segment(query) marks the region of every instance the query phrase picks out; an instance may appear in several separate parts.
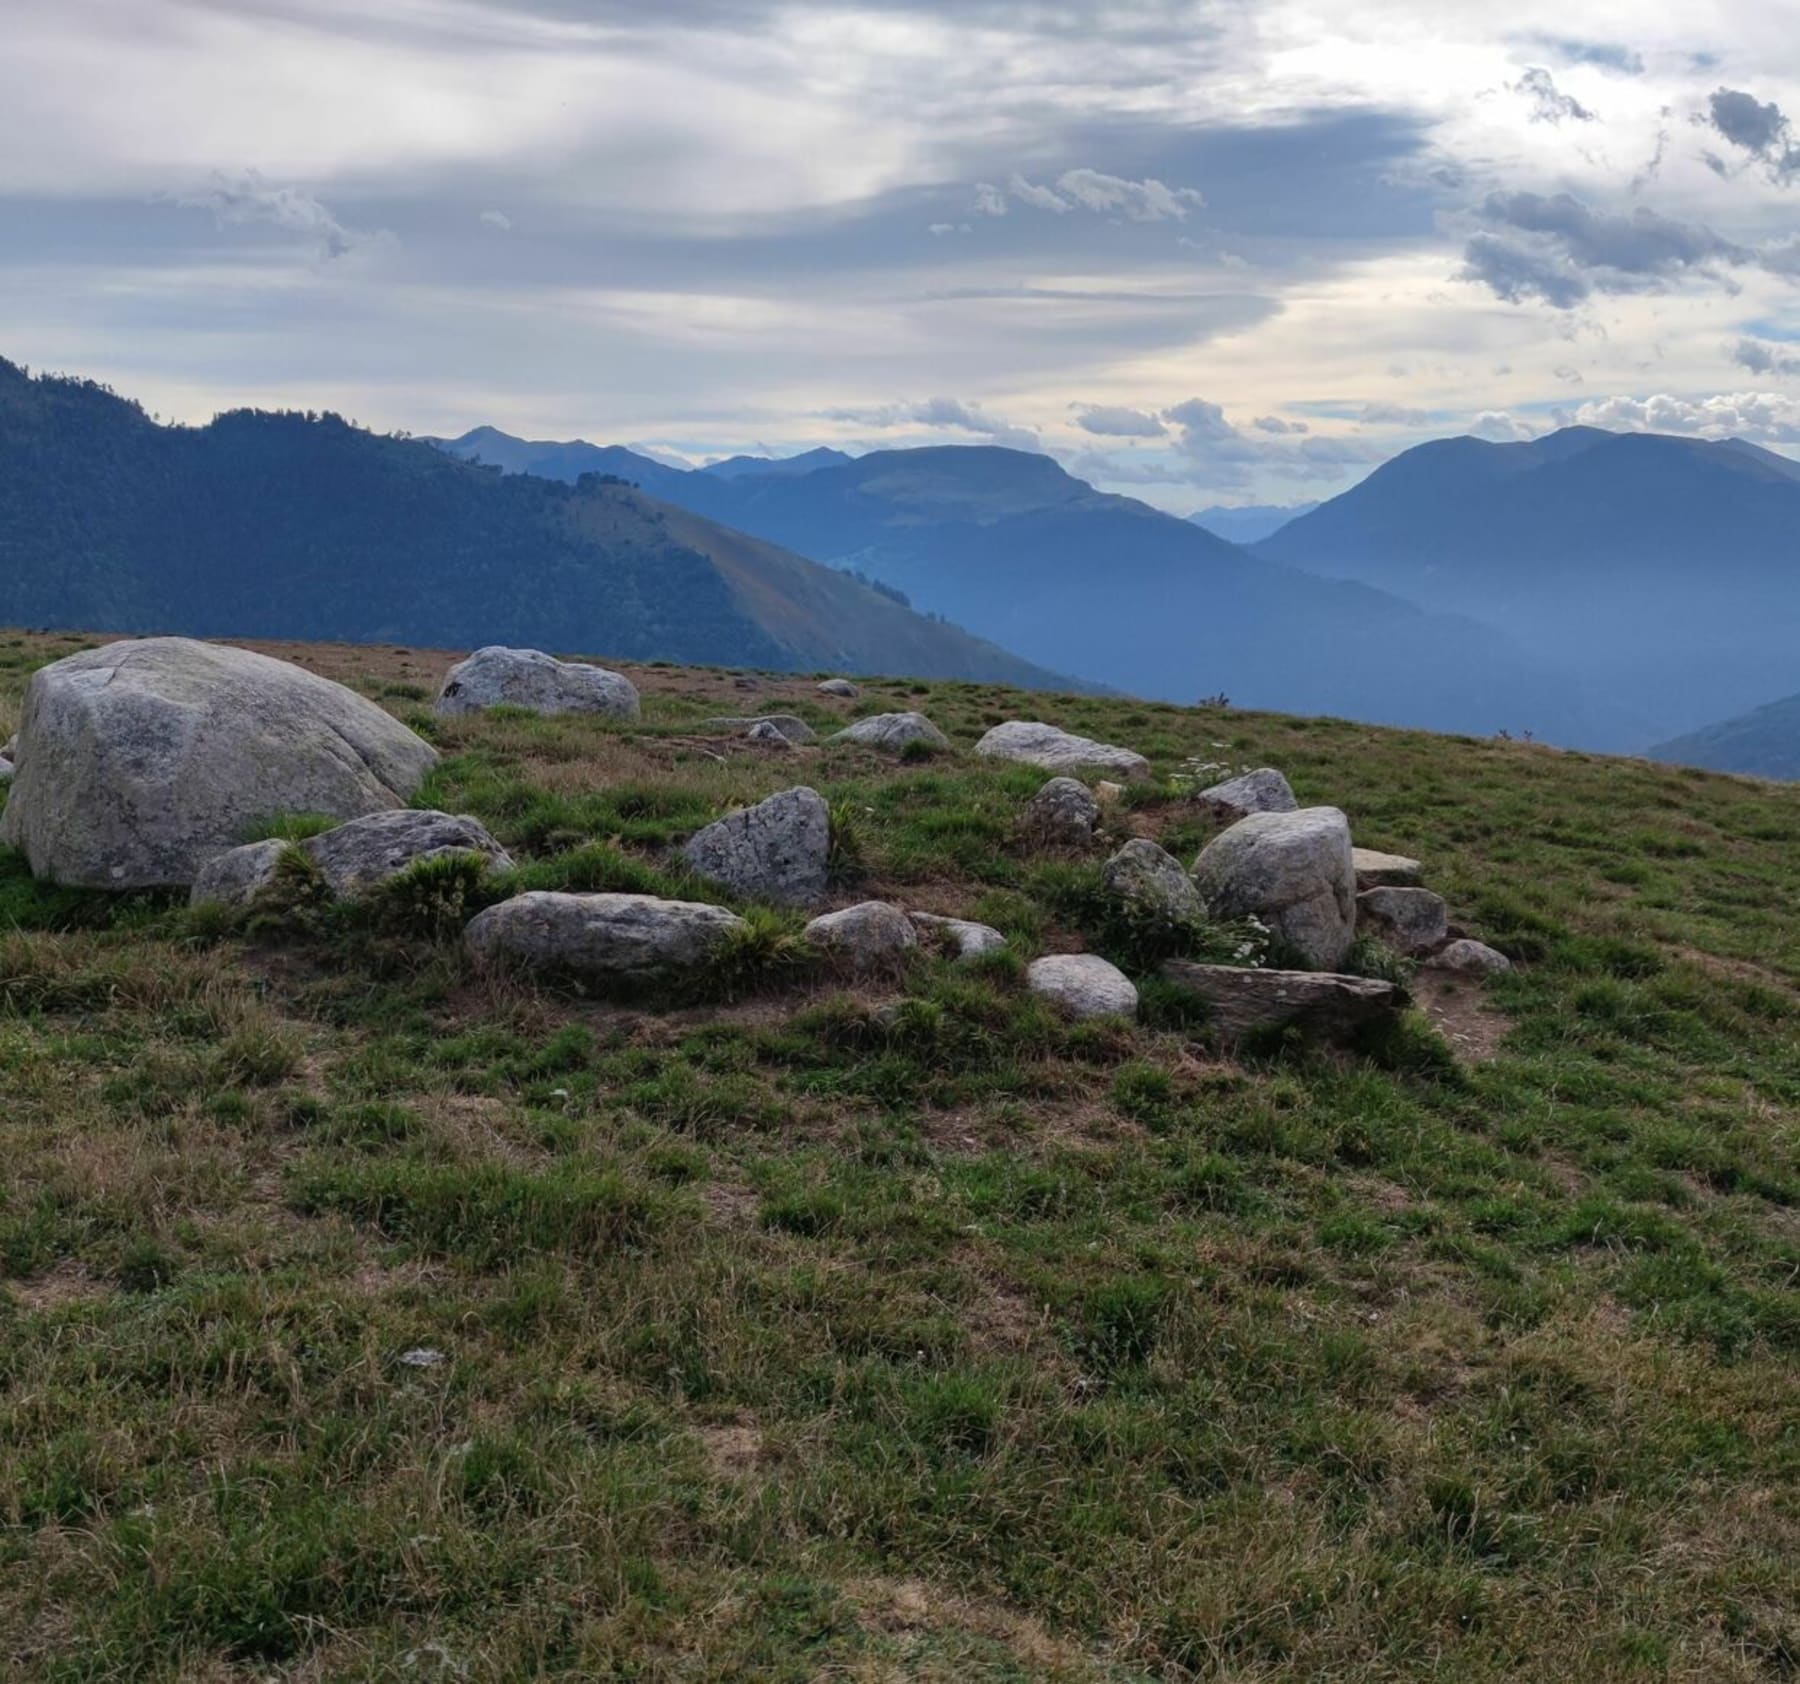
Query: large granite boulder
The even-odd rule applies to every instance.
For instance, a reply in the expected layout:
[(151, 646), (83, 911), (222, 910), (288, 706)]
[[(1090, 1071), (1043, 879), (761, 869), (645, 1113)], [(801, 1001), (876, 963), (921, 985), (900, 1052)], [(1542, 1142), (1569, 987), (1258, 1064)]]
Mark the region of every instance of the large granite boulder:
[(464, 715), (499, 705), (514, 706), (542, 714), (590, 714), (627, 719), (639, 718), (641, 709), (637, 689), (620, 674), (591, 664), (562, 661), (540, 651), (488, 646), (450, 668), (434, 707), (439, 715)]
[(1352, 852), (1358, 892), (1377, 888), (1418, 886), (1422, 879), (1422, 866), (1418, 860), (1404, 856), (1356, 846)]
[(1192, 926), (1204, 921), (1206, 909), (1194, 881), (1175, 858), (1153, 841), (1140, 837), (1126, 843), (1103, 867), (1103, 879), (1108, 890), (1139, 920), (1170, 928)]
[(898, 752), (915, 743), (922, 743), (932, 750), (946, 750), (951, 747), (950, 739), (925, 716), (915, 711), (877, 715), (859, 721), (828, 739), (833, 742), (855, 743), (891, 752)]
[(1041, 722), (1008, 721), (993, 728), (977, 743), (975, 751), (979, 756), (1033, 765), (1056, 773), (1072, 773), (1085, 768), (1108, 771), (1131, 780), (1149, 776), (1149, 761), (1134, 751), (1093, 741)]
[(1033, 962), (1027, 969), (1027, 984), (1030, 990), (1078, 1020), (1110, 1016), (1135, 1017), (1140, 1000), (1135, 986), (1119, 969), (1098, 955), (1050, 955)]
[(1250, 815), (1220, 834), (1199, 854), (1194, 876), (1209, 912), (1220, 921), (1257, 917), (1311, 968), (1330, 971), (1340, 967), (1354, 940), (1356, 920), (1355, 877), (1349, 824), (1343, 812), (1329, 807)]
[(1448, 940), (1448, 909), (1442, 897), (1423, 888), (1379, 887), (1361, 892), (1357, 898), (1359, 930), (1403, 955), (1412, 956), (1432, 951)]
[(1298, 802), (1286, 777), (1275, 768), (1260, 768), (1214, 785), (1200, 792), (1195, 802), (1211, 816), (1224, 821), (1234, 822), (1255, 812), (1290, 812), (1298, 809)]
[(823, 901), (829, 883), (830, 813), (823, 799), (812, 789), (800, 787), (777, 794), (752, 807), (731, 814), (696, 834), (684, 849), (684, 858), (697, 873), (734, 891), (782, 904), (804, 906)]
[(288, 813), (321, 813), (345, 820), (404, 805), (438, 759), (435, 750), (373, 703), (315, 674), (250, 651), (176, 637), (121, 642), (70, 657), (35, 673), (27, 690), (20, 732), (21, 757), (0, 828), (0, 842), (22, 849), (35, 874), (74, 886), (120, 890), (191, 886), (202, 865), (261, 822)]
[(858, 969), (887, 965), (918, 946), (918, 937), (912, 921), (903, 910), (885, 902), (871, 901), (816, 918), (804, 928), (802, 939)]
[(1209, 1006), (1209, 1022), (1223, 1040), (1234, 1041), (1254, 1032), (1294, 1026), (1323, 1040), (1343, 1041), (1373, 1020), (1398, 1013), (1405, 1001), (1401, 990), (1390, 982), (1325, 972), (1300, 972), (1199, 964), (1171, 959), (1162, 966), (1163, 978), (1201, 997)]
[(536, 970), (602, 979), (637, 979), (702, 970), (744, 922), (726, 908), (639, 895), (530, 892), (492, 906), (472, 920), (465, 931), (465, 943), (477, 960), (506, 960)]
[(911, 920), (927, 938), (938, 938), (956, 945), (958, 959), (971, 959), (1004, 949), (1008, 945), (1005, 936), (998, 930), (978, 922), (915, 911), (910, 914)]
[(710, 719), (704, 723), (707, 730), (742, 734), (757, 740), (767, 740), (769, 733), (759, 729), (765, 727), (792, 745), (806, 745), (816, 741), (816, 734), (808, 724), (796, 716), (776, 714), (760, 716), (729, 716)]
[(1042, 840), (1063, 845), (1082, 846), (1092, 841), (1101, 821), (1101, 807), (1094, 794), (1081, 782), (1071, 777), (1059, 776), (1047, 781), (1025, 805), (1024, 822), (1027, 829)]

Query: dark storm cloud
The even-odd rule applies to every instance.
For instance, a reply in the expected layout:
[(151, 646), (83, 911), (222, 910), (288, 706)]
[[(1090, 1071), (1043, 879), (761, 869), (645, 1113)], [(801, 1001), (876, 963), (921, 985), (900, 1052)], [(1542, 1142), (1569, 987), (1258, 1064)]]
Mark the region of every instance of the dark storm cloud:
[(1725, 140), (1765, 166), (1772, 180), (1784, 185), (1800, 178), (1800, 145), (1794, 144), (1792, 126), (1786, 115), (1775, 102), (1761, 102), (1745, 91), (1721, 88), (1712, 93), (1707, 107), (1710, 124)]

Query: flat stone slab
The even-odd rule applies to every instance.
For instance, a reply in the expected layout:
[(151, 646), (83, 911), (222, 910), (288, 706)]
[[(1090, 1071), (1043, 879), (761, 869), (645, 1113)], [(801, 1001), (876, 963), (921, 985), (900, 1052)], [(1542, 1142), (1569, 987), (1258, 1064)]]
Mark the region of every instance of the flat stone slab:
[(1353, 861), (1358, 891), (1386, 887), (1417, 887), (1422, 881), (1422, 864), (1417, 860), (1404, 856), (1356, 846), (1353, 850)]
[(744, 921), (724, 907), (637, 895), (531, 892), (491, 907), (469, 922), (464, 939), (472, 955), (484, 961), (507, 960), (531, 969), (607, 979), (633, 979), (702, 969)]
[(1295, 1025), (1326, 1040), (1341, 1041), (1370, 1022), (1398, 1011), (1404, 1002), (1402, 992), (1394, 983), (1328, 972), (1302, 972), (1199, 964), (1171, 959), (1162, 966), (1163, 978), (1205, 999), (1210, 1009), (1212, 1024), (1226, 1041), (1236, 1040), (1255, 1032)]
[(1072, 773), (1084, 768), (1103, 770), (1128, 779), (1141, 779), (1149, 776), (1149, 762), (1145, 757), (1126, 748), (1100, 743), (1042, 722), (1008, 721), (989, 730), (975, 747), (977, 756), (1033, 765), (1058, 773)]

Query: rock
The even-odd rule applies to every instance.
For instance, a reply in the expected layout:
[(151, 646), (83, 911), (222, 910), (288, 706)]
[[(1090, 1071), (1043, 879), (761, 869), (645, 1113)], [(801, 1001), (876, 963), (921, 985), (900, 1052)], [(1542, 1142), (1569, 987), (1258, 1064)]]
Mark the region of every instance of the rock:
[(199, 868), (190, 892), (190, 906), (213, 904), (235, 908), (249, 906), (275, 882), (280, 862), (292, 844), (280, 840), (267, 840), (231, 849), (216, 855)]
[(746, 733), (754, 740), (768, 740), (758, 734), (758, 727), (769, 726), (774, 734), (795, 745), (810, 744), (816, 740), (816, 735), (810, 726), (796, 716), (786, 715), (765, 715), (766, 716), (724, 717), (711, 719), (705, 722), (705, 728), (713, 731)]
[(36, 874), (70, 886), (118, 889), (191, 887), (204, 862), (238, 843), (256, 824), (286, 813), (319, 813), (345, 820), (404, 805), (438, 758), (433, 749), (373, 703), (315, 674), (250, 651), (177, 638), (125, 641), (69, 657), (35, 673), (28, 687), (19, 737), (22, 752), (0, 828), (0, 842), (22, 849)]
[(1196, 882), (1209, 912), (1221, 922), (1256, 916), (1313, 968), (1328, 971), (1338, 969), (1355, 938), (1355, 878), (1348, 821), (1340, 810), (1323, 806), (1290, 813), (1254, 813), (1220, 834), (1201, 853), (1195, 867)]
[(1359, 932), (1368, 934), (1403, 955), (1417, 955), (1441, 946), (1448, 937), (1448, 910), (1443, 898), (1423, 888), (1379, 887), (1361, 892), (1357, 898)]
[(904, 911), (887, 903), (871, 901), (813, 919), (802, 932), (804, 939), (861, 969), (887, 963), (918, 945), (918, 938), (912, 922)]
[(1353, 849), (1353, 861), (1358, 891), (1384, 887), (1414, 887), (1422, 881), (1422, 868), (1419, 861), (1403, 856), (1358, 847)]
[(1257, 1031), (1294, 1025), (1325, 1040), (1342, 1041), (1373, 1019), (1398, 1012), (1404, 1002), (1401, 990), (1389, 982), (1325, 972), (1301, 972), (1208, 965), (1172, 960), (1162, 965), (1163, 978), (1201, 996), (1210, 1006), (1210, 1022), (1224, 1040), (1233, 1041)]
[(697, 873), (741, 893), (789, 905), (813, 905), (824, 899), (828, 884), (830, 825), (828, 806), (814, 790), (802, 787), (782, 792), (752, 807), (735, 812), (696, 834), (684, 849), (684, 858)]
[(1469, 939), (1459, 939), (1452, 942), (1430, 957), (1428, 962), (1431, 968), (1469, 975), (1499, 975), (1512, 971), (1512, 961), (1503, 954), (1481, 942)]
[(13, 762), (5, 756), (0, 756), (0, 784), (10, 783), (14, 777), (15, 771)]
[(1097, 802), (1103, 806), (1115, 805), (1123, 800), (1124, 786), (1114, 781), (1104, 780), (1094, 783), (1093, 793)]
[(1298, 803), (1285, 775), (1273, 768), (1261, 768), (1215, 785), (1203, 791), (1195, 798), (1198, 805), (1215, 817), (1232, 822), (1257, 812), (1291, 812), (1298, 809)]
[(476, 854), (485, 857), (494, 870), (512, 870), (513, 860), (482, 824), (473, 818), (434, 811), (402, 810), (371, 815), (308, 840), (300, 845), (316, 864), (329, 888), (337, 895), (349, 896), (364, 892), (396, 876), (419, 861), (451, 855)]
[(488, 646), (450, 668), (434, 708), (441, 715), (465, 715), (498, 705), (510, 705), (546, 715), (573, 713), (635, 719), (642, 711), (637, 690), (624, 676), (591, 664), (561, 661), (540, 651)]
[(1119, 969), (1097, 955), (1052, 955), (1033, 962), (1027, 969), (1027, 983), (1032, 992), (1051, 1001), (1077, 1019), (1116, 1016), (1135, 1017), (1138, 1007), (1138, 990)]
[(1007, 946), (1006, 938), (1000, 931), (981, 923), (914, 911), (910, 916), (914, 924), (928, 936), (938, 935), (956, 944), (959, 959), (970, 959), (1003, 949)]
[(948, 750), (951, 746), (949, 739), (923, 715), (915, 712), (881, 714), (861, 720), (834, 735), (829, 741), (858, 743), (895, 753), (915, 742), (921, 742), (935, 750)]
[(792, 750), (796, 745), (772, 722), (765, 720), (754, 723), (745, 734), (745, 740), (758, 743), (785, 751)]
[(1058, 773), (1073, 772), (1085, 767), (1110, 771), (1128, 779), (1148, 777), (1149, 761), (1135, 752), (1074, 735), (1042, 722), (1009, 721), (991, 729), (976, 746), (977, 755), (1033, 765)]
[(837, 678), (824, 681), (817, 685), (817, 689), (821, 694), (844, 699), (857, 699), (861, 693), (859, 687), (848, 680)]
[(1084, 784), (1070, 777), (1056, 777), (1045, 783), (1025, 806), (1026, 826), (1047, 840), (1068, 844), (1084, 845), (1092, 841), (1101, 819), (1100, 805)]
[(16, 765), (19, 757), (18, 748), (18, 737), (16, 731), (4, 745), (0, 745), (0, 758), (11, 761)]
[(1179, 861), (1151, 840), (1140, 838), (1127, 842), (1105, 865), (1102, 876), (1108, 889), (1141, 917), (1169, 927), (1196, 925), (1205, 919), (1205, 907), (1198, 889)]
[(635, 979), (702, 969), (744, 921), (725, 908), (639, 895), (529, 892), (482, 911), (467, 927), (464, 938), (471, 952), (482, 961), (508, 960), (536, 969), (602, 979)]

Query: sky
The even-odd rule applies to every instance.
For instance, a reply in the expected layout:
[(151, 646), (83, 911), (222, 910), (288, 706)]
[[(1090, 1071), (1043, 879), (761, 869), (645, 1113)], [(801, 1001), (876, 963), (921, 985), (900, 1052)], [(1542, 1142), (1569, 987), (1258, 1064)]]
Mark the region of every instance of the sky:
[(988, 442), (1046, 451), (1091, 482), (1174, 509), (1321, 498), (1412, 443), (1457, 432), (1520, 440), (1571, 422), (1749, 439), (1800, 456), (1800, 35), (1792, 5), (1758, 0), (1510, 0), (341, 0), (0, 0), (0, 356), (104, 380), (164, 418), (196, 423), (240, 405), (332, 409), (378, 429), (449, 435), (486, 423), (530, 437), (625, 442), (695, 462), (737, 452)]

